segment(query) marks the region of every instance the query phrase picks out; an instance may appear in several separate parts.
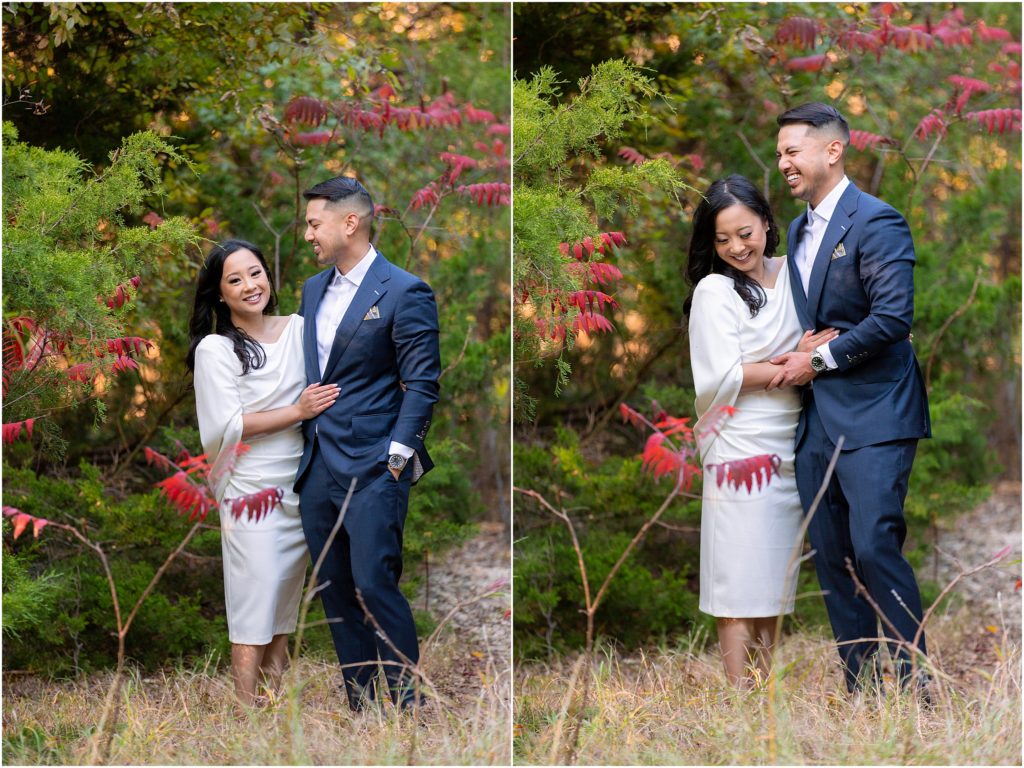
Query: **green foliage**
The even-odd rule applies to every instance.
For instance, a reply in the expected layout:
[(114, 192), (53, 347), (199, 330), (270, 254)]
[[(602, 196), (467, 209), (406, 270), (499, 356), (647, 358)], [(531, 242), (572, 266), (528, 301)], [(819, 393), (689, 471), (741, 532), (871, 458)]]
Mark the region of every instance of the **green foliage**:
[[(5, 666), (57, 675), (107, 666), (116, 658), (115, 620), (110, 590), (95, 552), (60, 531), (45, 527), (38, 541), (25, 536), (4, 547)], [(35, 516), (76, 525), (89, 520), (88, 537), (105, 544), (124, 617), (168, 554), (189, 528), (154, 491), (114, 499), (99, 467), (83, 463), (73, 477), (36, 476), (31, 470), (5, 468), (4, 484), (5, 502)], [(149, 668), (180, 656), (201, 654), (210, 648), (226, 649), (219, 536), (216, 529), (200, 532), (146, 600), (127, 639), (128, 657)], [(36, 593), (27, 592), (21, 576), (34, 580)], [(21, 601), (33, 599), (31, 611), (19, 610)], [(9, 618), (6, 609), (11, 598), (16, 611)]]
[[(660, 505), (670, 490), (668, 482), (657, 483), (641, 472), (640, 458), (613, 456), (602, 459), (586, 455), (574, 430), (560, 429), (550, 448), (517, 442), (515, 449), (516, 477), (529, 478), (529, 488), (542, 494), (553, 505), (565, 509), (573, 520), (586, 562), (591, 594), (595, 593), (635, 533)], [(699, 502), (682, 498), (661, 518), (666, 525), (653, 528), (615, 576), (596, 618), (597, 632), (631, 647), (661, 635), (680, 633), (710, 620), (698, 613), (695, 580), (699, 567), (693, 530), (699, 519)], [(535, 658), (551, 650), (564, 651), (582, 645), (586, 627), (581, 611), (584, 601), (578, 561), (566, 526), (537, 504), (521, 496), (516, 499), (514, 582), (515, 626), (515, 652), (519, 658)]]
[[(3, 132), (4, 165), (3, 186), (3, 238), (4, 242), (3, 305), (5, 319), (26, 315), (53, 340), (36, 364), (10, 367), (5, 356), (6, 400), (5, 419), (9, 422), (36, 417), (92, 397), (91, 388), (71, 383), (63, 373), (65, 367), (81, 363), (91, 364), (91, 375), (111, 371), (109, 362), (96, 362), (97, 353), (106, 354), (106, 340), (126, 335), (124, 312), (108, 307), (105, 299), (161, 256), (177, 256), (192, 239), (191, 227), (182, 218), (170, 218), (157, 228), (128, 226), (124, 215), (136, 212), (145, 198), (162, 193), (159, 179), (160, 159), (188, 166), (187, 160), (166, 141), (149, 132), (126, 138), (103, 173), (90, 179), (86, 165), (71, 152), (45, 150), (19, 142), (14, 126), (5, 122)], [(59, 431), (48, 422), (44, 428), (45, 444), (60, 453)], [(34, 341), (22, 341), (27, 359)], [(65, 348), (54, 348), (59, 340)]]
[[(664, 205), (678, 200), (677, 193), (686, 186), (678, 171), (662, 158), (629, 167), (611, 165), (602, 155), (607, 144), (649, 121), (651, 100), (658, 94), (653, 80), (627, 60), (612, 60), (593, 65), (590, 76), (580, 79), (578, 95), (560, 102), (561, 84), (552, 68), (542, 67), (532, 78), (516, 80), (513, 87), (516, 200), (516, 211), (513, 235), (516, 359), (528, 365), (536, 365), (546, 358), (557, 354), (555, 392), (558, 396), (570, 380), (571, 366), (560, 345), (546, 345), (533, 323), (547, 314), (552, 295), (583, 288), (579, 273), (572, 270), (572, 258), (560, 253), (560, 243), (576, 243), (587, 237), (598, 238), (603, 225), (623, 209), (630, 214), (638, 213), (641, 200), (656, 191)], [(521, 420), (532, 418), (531, 398), (517, 397), (517, 414)], [(575, 310), (562, 320), (568, 324), (579, 311)], [(564, 344), (571, 347), (574, 339), (571, 333)], [(527, 389), (517, 387), (517, 395)]]

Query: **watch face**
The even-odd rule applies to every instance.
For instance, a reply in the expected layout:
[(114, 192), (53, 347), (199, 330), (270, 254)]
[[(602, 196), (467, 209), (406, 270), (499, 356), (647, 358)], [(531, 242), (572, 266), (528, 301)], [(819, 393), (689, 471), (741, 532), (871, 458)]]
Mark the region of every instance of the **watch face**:
[(810, 359), (810, 363), (813, 370), (817, 372), (820, 372), (826, 369), (826, 364), (823, 357), (819, 354), (813, 354)]
[(402, 456), (396, 454), (389, 457), (388, 464), (390, 468), (396, 469), (400, 469), (404, 468), (406, 461)]

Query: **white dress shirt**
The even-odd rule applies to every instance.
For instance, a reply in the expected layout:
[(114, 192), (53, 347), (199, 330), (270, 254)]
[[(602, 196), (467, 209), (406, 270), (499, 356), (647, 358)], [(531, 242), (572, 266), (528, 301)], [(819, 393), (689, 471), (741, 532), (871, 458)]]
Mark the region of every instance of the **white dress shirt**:
[[(317, 347), (319, 370), (322, 378), (336, 336), (337, 330), (377, 254), (372, 244), (364, 257), (345, 274), (335, 267), (333, 276), (318, 307), (316, 317)], [(389, 449), (389, 454), (399, 454), (408, 459), (415, 455), (414, 449), (392, 440)]]
[[(806, 296), (809, 290), (809, 284), (815, 259), (830, 221), (841, 197), (850, 183), (848, 177), (844, 175), (832, 190), (813, 209), (808, 203), (807, 214), (807, 222), (794, 254), (794, 262), (797, 267)], [(829, 370), (838, 368), (827, 342), (816, 348), (822, 355)]]

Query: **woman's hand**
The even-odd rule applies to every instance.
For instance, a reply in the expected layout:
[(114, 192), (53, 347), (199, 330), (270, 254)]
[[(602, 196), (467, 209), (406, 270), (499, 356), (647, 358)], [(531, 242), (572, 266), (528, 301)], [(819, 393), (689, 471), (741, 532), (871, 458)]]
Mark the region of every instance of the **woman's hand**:
[(810, 331), (806, 331), (798, 344), (796, 351), (806, 353), (811, 353), (820, 345), (831, 341), (838, 337), (840, 333), (835, 329), (831, 328), (827, 328), (817, 333), (814, 333)]
[(303, 420), (315, 417), (331, 406), (336, 400), (340, 390), (336, 384), (311, 384), (303, 390), (297, 404)]

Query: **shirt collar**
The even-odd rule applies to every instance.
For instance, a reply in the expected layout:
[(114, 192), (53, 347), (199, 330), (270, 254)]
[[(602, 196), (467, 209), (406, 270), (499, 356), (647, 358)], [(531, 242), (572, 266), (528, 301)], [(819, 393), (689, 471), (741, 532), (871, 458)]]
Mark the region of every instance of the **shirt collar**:
[(808, 203), (808, 220), (813, 222), (814, 218), (811, 214), (815, 214), (826, 222), (830, 221), (841, 197), (850, 183), (848, 178), (845, 174), (836, 185), (820, 202), (813, 210)]
[(337, 285), (343, 280), (347, 280), (359, 287), (368, 271), (376, 255), (375, 250), (371, 244), (365, 256), (344, 275), (335, 267), (332, 284)]

